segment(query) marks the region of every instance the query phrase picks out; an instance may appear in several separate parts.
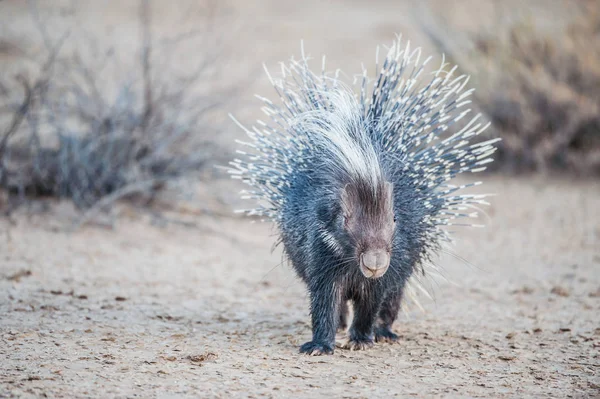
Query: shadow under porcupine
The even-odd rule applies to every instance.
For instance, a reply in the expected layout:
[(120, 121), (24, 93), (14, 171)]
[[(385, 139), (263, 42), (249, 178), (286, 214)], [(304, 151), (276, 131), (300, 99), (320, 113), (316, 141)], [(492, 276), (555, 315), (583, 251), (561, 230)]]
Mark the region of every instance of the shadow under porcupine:
[(347, 302), (352, 301), (354, 312), (346, 348), (363, 349), (378, 341), (394, 341), (398, 339), (391, 328), (397, 316), (408, 279), (418, 270), (424, 274), (429, 259), (449, 237), (443, 226), (457, 225), (456, 218), (477, 216), (476, 205), (485, 204), (484, 195), (462, 194), (457, 192), (480, 182), (455, 186), (447, 183), (459, 173), (483, 171), (499, 139), (471, 143), (487, 126), (476, 115), (456, 133), (442, 137), (450, 125), (468, 116), (471, 110), (464, 108), (473, 90), (465, 90), (468, 76), (453, 77), (456, 67), (447, 72), (444, 60), (423, 87), (416, 84), (430, 58), (421, 62), (421, 49), (402, 45), (399, 37), (391, 46), (372, 86), (365, 71), (359, 81), (359, 92), (354, 92), (338, 79), (339, 74), (315, 74), (309, 69), (306, 56), (282, 66), (282, 78), (269, 77), (281, 100), (280, 106), (263, 97), (264, 112), (271, 120), (270, 124), (259, 121), (257, 126), (246, 130), (251, 142), (239, 142), (249, 149), (237, 152), (242, 156), (231, 163), (230, 174), (253, 187), (244, 196), (266, 203), (246, 213), (268, 218), (277, 224), (285, 252), (309, 290), (313, 333), (313, 339), (301, 346), (300, 351), (312, 355), (333, 354), (336, 329), (346, 327)]

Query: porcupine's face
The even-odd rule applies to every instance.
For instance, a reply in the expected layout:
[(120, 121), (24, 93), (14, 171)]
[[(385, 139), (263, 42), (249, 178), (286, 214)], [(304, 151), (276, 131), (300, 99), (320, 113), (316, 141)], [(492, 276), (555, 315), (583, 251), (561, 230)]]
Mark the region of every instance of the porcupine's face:
[(384, 275), (389, 267), (393, 243), (393, 239), (396, 225), (394, 213), (393, 198), (393, 187), (391, 183), (383, 182), (375, 191), (365, 185), (347, 184), (341, 192), (341, 206), (343, 214), (343, 227), (351, 241), (354, 253), (361, 272), (367, 278), (378, 278)]

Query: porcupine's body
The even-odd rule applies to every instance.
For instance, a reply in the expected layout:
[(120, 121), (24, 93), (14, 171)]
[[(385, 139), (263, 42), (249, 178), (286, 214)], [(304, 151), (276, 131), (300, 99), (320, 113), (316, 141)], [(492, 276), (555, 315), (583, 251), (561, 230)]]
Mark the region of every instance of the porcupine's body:
[(468, 77), (454, 78), (440, 66), (426, 86), (416, 85), (416, 78), (422, 73), (424, 64), (419, 63), (420, 49), (401, 48), (399, 40), (390, 49), (371, 90), (365, 89), (368, 83), (364, 73), (360, 92), (355, 94), (335, 77), (313, 74), (308, 68), (306, 58), (282, 68), (283, 78), (273, 83), (283, 101), (281, 108), (264, 98), (265, 111), (274, 122), (247, 132), (251, 139), (249, 152), (240, 151), (244, 158), (233, 161), (232, 173), (254, 187), (248, 197), (267, 201), (266, 205), (248, 212), (272, 218), (278, 225), (285, 251), (298, 275), (304, 280), (310, 293), (313, 339), (302, 346), (300, 351), (311, 354), (333, 353), (336, 328), (345, 326), (347, 300), (353, 303), (354, 315), (346, 348), (359, 349), (372, 345), (373, 341), (398, 339), (390, 329), (397, 316), (406, 283), (417, 269), (423, 272), (428, 258), (448, 236), (442, 228), (461, 216), (477, 216), (464, 210), (484, 202), (481, 195), (459, 195), (455, 191), (477, 183), (455, 187), (446, 183), (458, 173), (482, 170), (494, 150), (493, 141), (471, 144), (469, 139), (485, 130), (475, 117), (460, 131), (444, 139), (439, 137), (451, 123), (462, 119), (469, 112), (462, 109), (471, 91), (463, 91)]
[[(299, 173), (289, 193), (289, 199), (282, 208), (280, 228), (283, 242), (286, 252), (296, 271), (307, 285), (311, 294), (311, 308), (313, 327), (316, 340), (303, 346), (303, 351), (310, 352), (316, 351), (326, 353), (332, 351), (336, 328), (346, 328), (346, 301), (352, 301), (356, 320), (350, 332), (349, 348), (359, 349), (372, 344), (373, 325), (379, 313), (374, 337), (378, 340), (393, 340), (397, 338), (390, 328), (397, 316), (404, 286), (420, 259), (426, 245), (420, 238), (426, 232), (420, 231), (420, 220), (426, 213), (422, 198), (408, 182), (403, 180), (401, 174), (389, 173), (392, 178), (388, 180), (394, 187), (394, 214), (381, 223), (391, 225), (396, 217), (396, 232), (391, 240), (389, 269), (378, 279), (367, 279), (358, 266), (351, 237), (343, 229), (343, 213), (338, 198), (340, 194), (330, 187), (342, 187), (352, 183), (344, 180), (338, 181), (323, 176), (323, 171), (327, 170), (326, 154), (316, 151), (313, 163), (315, 170)], [(395, 164), (391, 158), (386, 161), (384, 156), (381, 163), (392, 168)]]

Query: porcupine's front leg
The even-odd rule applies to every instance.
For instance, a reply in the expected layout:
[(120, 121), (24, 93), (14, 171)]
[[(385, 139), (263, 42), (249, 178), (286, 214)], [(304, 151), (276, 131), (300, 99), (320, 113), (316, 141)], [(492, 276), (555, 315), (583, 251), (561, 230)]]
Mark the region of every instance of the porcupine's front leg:
[(344, 349), (357, 350), (363, 350), (373, 346), (373, 329), (380, 303), (379, 297), (375, 296), (370, 296), (363, 298), (355, 299), (353, 303), (354, 313), (353, 321), (349, 331), (349, 337), (347, 342), (342, 346)]
[(379, 312), (378, 322), (375, 331), (375, 338), (376, 342), (387, 342), (391, 343), (395, 342), (400, 338), (392, 330), (392, 326), (398, 315), (401, 304), (402, 296), (402, 290), (398, 290), (388, 295), (384, 301)]
[(333, 354), (334, 350), (336, 328), (338, 323), (339, 311), (339, 300), (335, 284), (315, 284), (309, 288), (311, 300), (311, 308), (312, 328), (313, 336), (312, 340), (304, 344), (300, 347), (300, 352), (315, 356), (326, 354)]

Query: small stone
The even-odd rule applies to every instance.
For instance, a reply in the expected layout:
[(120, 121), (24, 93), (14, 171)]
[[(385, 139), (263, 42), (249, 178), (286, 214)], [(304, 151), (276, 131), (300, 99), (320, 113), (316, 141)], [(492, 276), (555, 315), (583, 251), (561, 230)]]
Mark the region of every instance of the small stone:
[(501, 360), (507, 361), (511, 361), (516, 359), (516, 357), (512, 355), (500, 355), (497, 357)]
[(594, 291), (589, 293), (589, 297), (594, 298), (600, 298), (600, 287)]
[(560, 286), (556, 286), (552, 288), (550, 292), (555, 295), (563, 297), (569, 297), (570, 295), (570, 294), (566, 288)]

